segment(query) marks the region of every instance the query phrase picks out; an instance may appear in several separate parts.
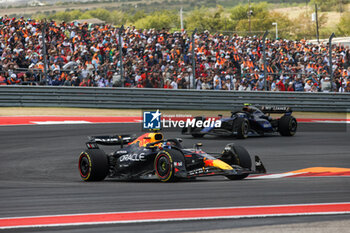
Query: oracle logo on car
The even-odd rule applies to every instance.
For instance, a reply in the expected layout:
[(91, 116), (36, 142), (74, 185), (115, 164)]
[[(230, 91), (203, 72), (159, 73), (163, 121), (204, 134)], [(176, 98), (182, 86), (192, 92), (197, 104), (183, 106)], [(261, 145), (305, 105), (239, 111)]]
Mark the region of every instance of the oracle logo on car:
[(145, 154), (143, 153), (139, 153), (141, 154), (127, 154), (120, 157), (119, 160), (120, 162), (129, 161), (145, 161)]

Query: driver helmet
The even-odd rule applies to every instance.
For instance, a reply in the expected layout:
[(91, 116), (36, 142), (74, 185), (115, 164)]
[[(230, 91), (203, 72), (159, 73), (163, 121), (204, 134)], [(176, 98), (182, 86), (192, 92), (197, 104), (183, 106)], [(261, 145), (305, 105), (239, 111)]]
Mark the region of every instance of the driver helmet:
[(243, 108), (241, 109), (244, 111), (249, 112), (253, 111), (252, 110), (251, 106), (250, 108), (251, 104), (246, 104), (248, 103), (244, 104)]
[(165, 141), (162, 143), (162, 147), (164, 148), (168, 148), (171, 149), (171, 142), (167, 141)]

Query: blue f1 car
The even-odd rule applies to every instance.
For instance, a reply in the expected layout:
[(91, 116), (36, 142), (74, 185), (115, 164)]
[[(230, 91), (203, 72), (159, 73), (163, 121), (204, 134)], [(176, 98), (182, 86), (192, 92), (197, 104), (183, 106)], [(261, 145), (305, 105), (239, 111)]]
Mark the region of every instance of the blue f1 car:
[[(240, 139), (244, 139), (250, 136), (260, 136), (278, 133), (283, 136), (292, 136), (296, 133), (297, 127), (297, 121), (292, 115), (292, 110), (288, 107), (277, 107), (263, 106), (259, 108), (246, 104), (245, 104), (241, 111), (232, 111), (231, 118), (224, 118), (220, 114), (219, 118), (221, 122), (221, 127), (195, 127), (200, 124), (195, 124), (194, 127), (184, 127), (182, 130), (182, 134), (189, 134), (196, 138), (200, 138), (207, 134), (219, 136), (235, 136)], [(199, 116), (195, 117), (195, 121), (206, 121), (205, 117)], [(283, 116), (279, 118), (273, 118), (269, 115), (272, 114), (283, 114)]]

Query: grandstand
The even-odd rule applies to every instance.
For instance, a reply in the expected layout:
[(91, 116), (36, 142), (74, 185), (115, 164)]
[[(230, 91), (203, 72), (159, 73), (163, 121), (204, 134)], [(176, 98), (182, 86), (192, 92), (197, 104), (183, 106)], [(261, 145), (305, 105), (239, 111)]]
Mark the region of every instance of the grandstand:
[[(121, 31), (117, 28), (107, 24), (95, 25), (84, 22), (64, 22), (60, 23), (52, 21), (45, 23), (34, 20), (21, 18), (17, 19), (4, 16), (1, 20), (0, 32), (1, 54), (0, 85), (41, 85), (64, 86), (93, 86), (104, 87), (121, 86), (135, 88), (211, 89), (219, 90), (258, 91), (266, 90), (277, 91), (291, 91), (328, 92), (333, 91), (350, 92), (350, 55), (349, 48), (336, 42), (333, 51), (332, 67), (329, 66), (329, 49), (325, 43), (316, 44), (303, 40), (298, 41), (280, 40), (266, 40), (266, 61), (263, 60), (262, 38), (257, 36), (247, 37), (242, 37), (236, 34), (232, 35), (212, 34), (208, 31), (194, 35), (195, 46), (192, 53), (192, 34), (185, 31), (171, 33), (165, 30), (145, 30), (128, 27)], [(119, 33), (122, 39), (122, 47), (119, 41)], [(44, 49), (43, 42), (43, 34), (46, 42)], [(122, 64), (124, 73), (119, 72)], [(266, 62), (266, 72), (264, 72), (264, 62)], [(123, 61), (119, 60), (122, 51)]]

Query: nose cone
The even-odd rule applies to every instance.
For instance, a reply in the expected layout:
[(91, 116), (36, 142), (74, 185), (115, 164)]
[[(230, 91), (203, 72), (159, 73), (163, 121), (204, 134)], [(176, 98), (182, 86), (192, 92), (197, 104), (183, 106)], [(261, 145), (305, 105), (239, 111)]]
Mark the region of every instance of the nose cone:
[(204, 162), (206, 167), (216, 167), (223, 170), (233, 170), (233, 168), (229, 165), (226, 163), (218, 159), (213, 160), (207, 159), (205, 159)]

